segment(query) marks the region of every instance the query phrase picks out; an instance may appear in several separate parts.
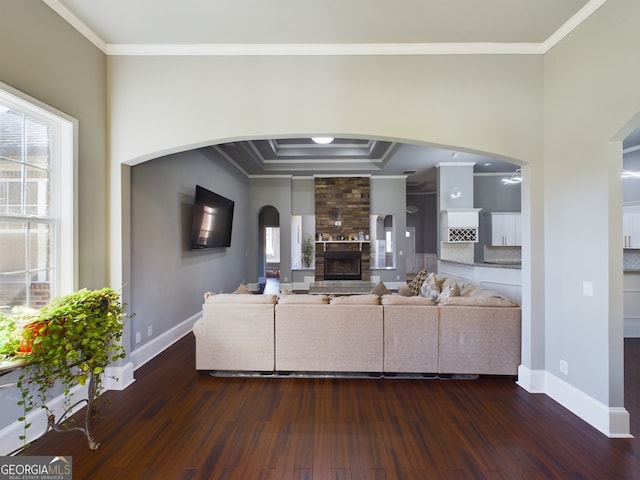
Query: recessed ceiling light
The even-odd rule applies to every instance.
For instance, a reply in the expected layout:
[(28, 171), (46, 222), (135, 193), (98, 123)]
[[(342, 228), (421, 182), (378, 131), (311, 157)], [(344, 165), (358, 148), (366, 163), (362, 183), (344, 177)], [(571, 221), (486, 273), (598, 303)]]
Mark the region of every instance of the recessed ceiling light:
[(334, 138), (332, 137), (312, 137), (312, 141), (316, 143), (317, 144), (329, 144), (333, 142)]

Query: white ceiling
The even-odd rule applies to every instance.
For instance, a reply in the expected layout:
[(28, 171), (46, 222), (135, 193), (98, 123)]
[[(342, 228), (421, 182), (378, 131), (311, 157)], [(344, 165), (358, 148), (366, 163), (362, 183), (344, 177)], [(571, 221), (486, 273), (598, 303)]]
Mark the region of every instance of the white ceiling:
[[(167, 54), (176, 55), (209, 55), (425, 54), (480, 54), (484, 53), (543, 54), (608, 0), (275, 0), (42, 0), (108, 55)], [(322, 148), (305, 139), (266, 139), (213, 146), (247, 175), (333, 173), (340, 174), (407, 175), (408, 191), (431, 192), (436, 189), (436, 164), (444, 162), (475, 162), (477, 172), (512, 172), (517, 167), (506, 162), (469, 153), (414, 145), (396, 144), (369, 139), (339, 139), (332, 145)]]
[(141, 0), (43, 0), (101, 47), (131, 45), (353, 45), (498, 44), (544, 44), (566, 34), (607, 0), (312, 0)]

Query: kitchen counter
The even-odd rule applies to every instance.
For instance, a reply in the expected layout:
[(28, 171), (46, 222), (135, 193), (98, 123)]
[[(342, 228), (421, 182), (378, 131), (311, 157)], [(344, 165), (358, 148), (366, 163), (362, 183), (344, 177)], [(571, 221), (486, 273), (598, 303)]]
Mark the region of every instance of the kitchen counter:
[(481, 263), (477, 262), (473, 265), (477, 267), (506, 268), (517, 269), (521, 269), (521, 263), (507, 262), (483, 262)]
[(477, 267), (492, 268), (521, 269), (521, 263), (509, 262), (476, 262), (472, 264), (465, 263), (448, 260), (438, 259), (439, 262), (455, 265), (464, 265)]
[(446, 260), (438, 260), (438, 275), (443, 276), (450, 276), (499, 292), (520, 303), (522, 296), (521, 265), (514, 263), (479, 263), (469, 264)]

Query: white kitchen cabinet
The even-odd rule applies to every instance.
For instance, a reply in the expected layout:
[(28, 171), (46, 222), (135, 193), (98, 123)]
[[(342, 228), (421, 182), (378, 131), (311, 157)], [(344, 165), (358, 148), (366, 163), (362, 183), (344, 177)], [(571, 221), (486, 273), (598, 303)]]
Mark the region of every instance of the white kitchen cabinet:
[(640, 206), (633, 205), (635, 206), (625, 206), (623, 209), (623, 248), (631, 248), (640, 249)]
[(482, 209), (472, 208), (456, 208), (441, 211), (442, 218), (441, 223), (441, 227), (442, 231), (441, 240), (446, 243), (474, 243), (478, 241), (478, 212)]
[(490, 212), (491, 246), (521, 246), (521, 216), (520, 212)]

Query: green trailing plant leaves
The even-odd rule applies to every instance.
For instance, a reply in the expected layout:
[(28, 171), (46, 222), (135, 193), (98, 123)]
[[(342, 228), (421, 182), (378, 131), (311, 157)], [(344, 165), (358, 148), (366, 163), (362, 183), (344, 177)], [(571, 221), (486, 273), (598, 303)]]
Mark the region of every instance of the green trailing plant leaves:
[[(25, 434), (21, 439), (26, 438), (26, 414), (36, 406), (45, 408), (51, 387), (57, 382), (62, 384), (65, 397), (65, 410), (70, 407), (70, 393), (73, 386), (86, 384), (92, 374), (95, 387), (89, 394), (95, 396), (89, 401), (94, 402), (102, 394), (102, 383), (105, 369), (110, 363), (127, 356), (120, 342), (125, 316), (120, 299), (120, 294), (109, 288), (97, 290), (83, 289), (68, 295), (54, 299), (50, 304), (38, 312), (29, 312), (26, 317), (33, 328), (19, 328), (19, 334), (13, 336), (11, 346), (13, 354), (19, 349), (25, 354), (26, 364), (22, 369), (17, 385), (22, 397), (17, 404), (23, 407), (23, 414), (18, 420), (24, 423)], [(0, 327), (6, 335), (6, 325), (16, 326), (16, 321), (0, 315)]]

